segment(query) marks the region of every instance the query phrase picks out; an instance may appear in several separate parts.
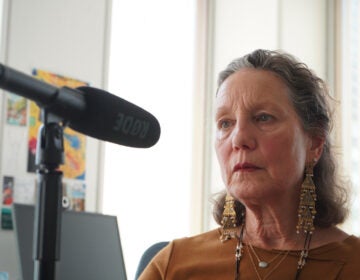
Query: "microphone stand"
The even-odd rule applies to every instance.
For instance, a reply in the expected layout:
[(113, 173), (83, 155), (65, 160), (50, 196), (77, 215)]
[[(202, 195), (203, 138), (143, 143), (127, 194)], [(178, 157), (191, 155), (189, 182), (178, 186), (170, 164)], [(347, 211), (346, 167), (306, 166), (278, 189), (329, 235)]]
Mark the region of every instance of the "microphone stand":
[(41, 109), (41, 116), (43, 123), (38, 132), (38, 140), (36, 150), (36, 164), (38, 165), (37, 174), (37, 192), (34, 223), (33, 258), (34, 260), (34, 280), (52, 280), (56, 278), (56, 265), (60, 258), (60, 241), (62, 210), (62, 172), (58, 170), (60, 164), (64, 164), (63, 126), (59, 124), (59, 119), (55, 116), (46, 111), (46, 109)]

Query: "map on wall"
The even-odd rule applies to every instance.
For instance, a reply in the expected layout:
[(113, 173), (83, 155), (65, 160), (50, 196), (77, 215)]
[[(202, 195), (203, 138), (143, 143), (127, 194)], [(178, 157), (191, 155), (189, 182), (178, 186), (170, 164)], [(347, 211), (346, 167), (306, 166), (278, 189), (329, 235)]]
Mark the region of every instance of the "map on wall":
[[(64, 130), (64, 153), (65, 163), (60, 168), (63, 172), (64, 178), (85, 180), (85, 171), (86, 163), (85, 159), (86, 145), (86, 136), (67, 127)], [(28, 145), (28, 161), (27, 172), (35, 172), (36, 170), (35, 160), (37, 140), (38, 130), (42, 123), (40, 120), (40, 109), (35, 102), (30, 101), (29, 110), (29, 122)], [(71, 88), (75, 88), (81, 86), (87, 86), (88, 83), (42, 70), (34, 69), (33, 74), (35, 77), (45, 82), (53, 85), (57, 87), (61, 87), (66, 86)]]

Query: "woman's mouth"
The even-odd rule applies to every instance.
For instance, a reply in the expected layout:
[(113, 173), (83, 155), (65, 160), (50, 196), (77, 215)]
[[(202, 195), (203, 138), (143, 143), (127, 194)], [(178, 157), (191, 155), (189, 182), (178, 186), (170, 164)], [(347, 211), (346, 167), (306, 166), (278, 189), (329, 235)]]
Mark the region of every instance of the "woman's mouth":
[(261, 169), (261, 168), (253, 164), (246, 162), (242, 163), (239, 163), (234, 166), (233, 171), (234, 172), (253, 172), (258, 170)]

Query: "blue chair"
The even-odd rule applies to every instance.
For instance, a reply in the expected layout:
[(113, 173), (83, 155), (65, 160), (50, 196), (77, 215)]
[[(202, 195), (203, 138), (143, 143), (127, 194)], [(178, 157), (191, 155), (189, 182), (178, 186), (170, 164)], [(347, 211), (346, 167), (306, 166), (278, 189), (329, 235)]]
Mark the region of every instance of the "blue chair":
[(145, 268), (155, 255), (163, 248), (170, 243), (168, 242), (158, 242), (160, 243), (156, 243), (149, 247), (143, 254), (140, 260), (135, 276), (135, 280), (137, 280)]

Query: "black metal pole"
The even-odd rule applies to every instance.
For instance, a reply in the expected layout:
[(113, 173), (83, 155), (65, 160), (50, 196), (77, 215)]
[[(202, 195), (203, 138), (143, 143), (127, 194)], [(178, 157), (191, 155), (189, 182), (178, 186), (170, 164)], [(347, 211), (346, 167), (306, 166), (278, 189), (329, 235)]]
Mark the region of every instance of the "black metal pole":
[(34, 280), (52, 280), (56, 279), (56, 267), (57, 263), (60, 259), (60, 244), (62, 201), (62, 172), (58, 170), (60, 164), (64, 163), (63, 132), (63, 127), (58, 123), (52, 121), (50, 116), (44, 111), (42, 111), (44, 124), (39, 130), (37, 147), (36, 162), (38, 165), (37, 200), (35, 209), (34, 232)]

